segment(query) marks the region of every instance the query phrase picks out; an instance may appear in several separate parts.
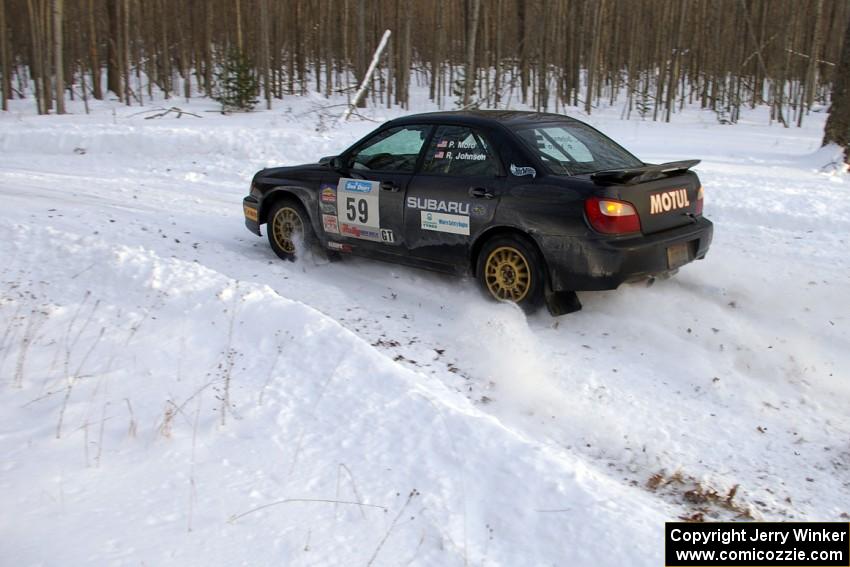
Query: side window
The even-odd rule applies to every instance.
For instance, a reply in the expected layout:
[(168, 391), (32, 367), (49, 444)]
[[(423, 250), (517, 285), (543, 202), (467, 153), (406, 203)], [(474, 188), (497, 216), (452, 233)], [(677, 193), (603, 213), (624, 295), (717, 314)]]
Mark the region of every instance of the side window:
[(534, 130), (537, 147), (541, 150), (561, 161), (585, 163), (594, 161), (594, 158), (587, 146), (571, 133), (562, 128), (556, 127), (549, 128), (539, 128)]
[(463, 176), (494, 176), (499, 174), (498, 162), (491, 147), (482, 136), (472, 129), (461, 126), (439, 126), (427, 150), (423, 167), (423, 173), (433, 173)]
[(352, 168), (356, 170), (387, 171), (396, 172), (413, 172), (418, 156), (430, 129), (428, 125), (413, 125), (393, 128), (380, 132), (360, 146), (352, 155)]

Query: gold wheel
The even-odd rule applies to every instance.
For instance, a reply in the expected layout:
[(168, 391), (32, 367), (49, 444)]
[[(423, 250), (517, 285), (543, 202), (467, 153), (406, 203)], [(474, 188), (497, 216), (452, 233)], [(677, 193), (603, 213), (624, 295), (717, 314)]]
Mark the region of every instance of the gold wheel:
[(485, 263), (485, 272), (484, 276), (486, 285), (491, 294), (497, 299), (518, 303), (525, 299), (532, 286), (532, 274), (530, 266), (527, 260), (518, 249), (508, 246), (495, 248), (488, 256)]
[(296, 210), (290, 207), (286, 206), (279, 209), (274, 216), (272, 223), (272, 232), (274, 240), (278, 247), (288, 254), (294, 254), (296, 250), (295, 241), (304, 235), (304, 228), (301, 218)]

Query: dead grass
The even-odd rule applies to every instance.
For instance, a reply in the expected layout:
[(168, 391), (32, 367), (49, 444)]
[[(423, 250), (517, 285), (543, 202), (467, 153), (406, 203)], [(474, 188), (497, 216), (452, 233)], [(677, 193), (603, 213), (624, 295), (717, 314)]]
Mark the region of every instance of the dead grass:
[(747, 504), (736, 499), (741, 485), (736, 484), (728, 490), (720, 490), (678, 470), (670, 474), (662, 470), (650, 476), (645, 485), (648, 490), (661, 496), (669, 498), (686, 507), (686, 511), (679, 519), (690, 522), (700, 522), (717, 519), (731, 515), (734, 519), (754, 519), (751, 507)]

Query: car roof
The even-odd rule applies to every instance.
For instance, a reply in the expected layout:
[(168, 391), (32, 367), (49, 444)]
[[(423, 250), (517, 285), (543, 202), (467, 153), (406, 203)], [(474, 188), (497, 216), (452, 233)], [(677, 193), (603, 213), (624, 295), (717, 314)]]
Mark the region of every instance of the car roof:
[(508, 110), (465, 110), (463, 111), (445, 111), (425, 113), (410, 115), (398, 118), (386, 123), (386, 126), (395, 126), (418, 123), (424, 123), (468, 124), (475, 126), (492, 126), (496, 124), (507, 125), (512, 127), (536, 124), (558, 122), (580, 122), (563, 114)]

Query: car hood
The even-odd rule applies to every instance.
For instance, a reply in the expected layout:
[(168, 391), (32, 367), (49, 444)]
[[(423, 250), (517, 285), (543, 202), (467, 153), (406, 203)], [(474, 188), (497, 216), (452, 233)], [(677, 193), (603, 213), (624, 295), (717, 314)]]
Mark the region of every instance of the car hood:
[(328, 168), (317, 163), (306, 164), (291, 166), (267, 168), (259, 171), (255, 174), (255, 178), (278, 179), (289, 179), (298, 178), (303, 175), (315, 175), (316, 173), (327, 172)]

